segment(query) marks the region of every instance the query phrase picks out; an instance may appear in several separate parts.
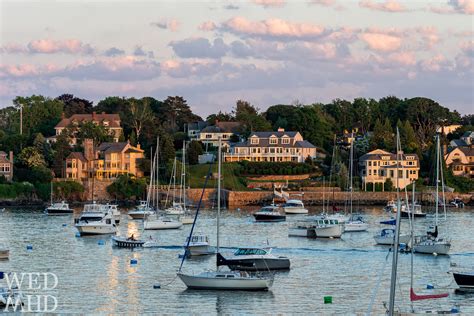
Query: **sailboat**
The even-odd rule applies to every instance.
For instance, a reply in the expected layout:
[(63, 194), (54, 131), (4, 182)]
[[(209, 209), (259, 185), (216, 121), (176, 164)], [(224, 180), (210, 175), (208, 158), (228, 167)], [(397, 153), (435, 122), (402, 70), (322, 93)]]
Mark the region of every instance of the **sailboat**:
[[(182, 267), (186, 256), (183, 256), (183, 259), (177, 275), (181, 280), (189, 289), (204, 290), (242, 290), (265, 291), (271, 287), (273, 282), (273, 278), (260, 277), (251, 275), (244, 271), (220, 271), (218, 263), (216, 261), (216, 271), (206, 271), (199, 274), (188, 274), (182, 272)], [(221, 140), (219, 137), (218, 158), (218, 185), (217, 204), (217, 243), (216, 250), (218, 257), (220, 253), (219, 242), (220, 232), (221, 188)], [(209, 178), (211, 168), (209, 170), (196, 212), (194, 223), (191, 229), (188, 241), (190, 241), (202, 201), (203, 194)]]
[(53, 193), (54, 195), (53, 188), (53, 182), (51, 181), (50, 205), (45, 209), (45, 213), (48, 215), (63, 215), (72, 214), (73, 210), (70, 208), (68, 203), (64, 201), (63, 201), (56, 203), (53, 202)]
[(176, 156), (174, 160), (173, 171), (173, 177), (172, 175), (173, 183), (173, 199), (171, 207), (165, 209), (165, 213), (169, 215), (180, 215), (184, 214), (183, 199), (182, 201), (183, 195), (183, 175), (185, 170), (184, 169), (184, 147), (183, 150), (183, 160), (181, 164), (181, 173), (179, 189), (179, 195), (177, 200), (176, 191), (177, 161)]
[(194, 218), (190, 213), (188, 207), (187, 209), (186, 201), (187, 197), (186, 192), (186, 143), (184, 140), (183, 145), (182, 166), (181, 184), (181, 188), (182, 198), (181, 197), (182, 204), (182, 208), (184, 212), (184, 213), (179, 216), (179, 220), (183, 225), (193, 224), (194, 220)]
[(361, 215), (357, 215), (353, 214), (353, 163), (354, 149), (353, 142), (351, 142), (350, 150), (349, 169), (349, 179), (350, 199), (349, 204), (350, 212), (350, 216), (349, 220), (345, 224), (345, 232), (362, 232), (367, 230), (369, 226), (363, 219)]
[(442, 160), (440, 144), (439, 133), (436, 137), (436, 180), (435, 219), (435, 226), (433, 231), (427, 231), (426, 235), (419, 236), (415, 237), (413, 247), (415, 252), (419, 253), (432, 254), (447, 255), (451, 246), (450, 239), (439, 237), (438, 224), (439, 191), (439, 184), (441, 181), (442, 193), (442, 200), (444, 211), (445, 222), (446, 220), (446, 206), (444, 192), (444, 179), (442, 168)]
[[(155, 152), (155, 156), (153, 156), (153, 148), (151, 148), (150, 173), (150, 185), (147, 192), (147, 199), (144, 201), (140, 201), (139, 206), (133, 209), (127, 213), (133, 219), (143, 219), (147, 217), (156, 213), (153, 208), (150, 204), (151, 198), (153, 193), (152, 190), (153, 179), (155, 174), (158, 175), (158, 171), (154, 168), (159, 165), (155, 162), (158, 155), (158, 150)], [(158, 149), (158, 144), (156, 148)]]

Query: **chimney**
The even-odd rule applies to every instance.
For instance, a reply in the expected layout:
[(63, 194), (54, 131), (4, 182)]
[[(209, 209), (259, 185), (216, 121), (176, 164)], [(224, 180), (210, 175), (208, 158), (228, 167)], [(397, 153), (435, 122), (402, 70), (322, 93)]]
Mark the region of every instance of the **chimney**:
[(285, 132), (285, 129), (280, 127), (276, 130), (279, 132)]
[(12, 164), (13, 162), (13, 151), (10, 151), (9, 154), (9, 160)]
[(219, 120), (217, 119), (215, 119), (215, 125), (217, 126), (219, 122)]
[(90, 161), (94, 160), (94, 144), (92, 139), (84, 139), (83, 144), (84, 152), (84, 156), (86, 159), (86, 160)]
[(65, 119), (65, 114), (63, 111), (61, 114), (61, 119)]
[(138, 143), (136, 147), (139, 149), (141, 149), (141, 145)]

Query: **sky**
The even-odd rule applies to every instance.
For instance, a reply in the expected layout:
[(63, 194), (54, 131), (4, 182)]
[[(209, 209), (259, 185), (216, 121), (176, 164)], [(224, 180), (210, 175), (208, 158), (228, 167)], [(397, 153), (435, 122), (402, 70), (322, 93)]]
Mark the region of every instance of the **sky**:
[(230, 111), (238, 99), (248, 101), (262, 110), (276, 104), (328, 102), (336, 98), (353, 99), (358, 97), (379, 98), (390, 95), (406, 98), (422, 96), (434, 99), (442, 105), (466, 115), (474, 112), (474, 0), (405, 1), (397, 0), (330, 0), (168, 1), (98, 1), (0, 0), (0, 107), (11, 105), (14, 97), (38, 94), (53, 97), (66, 93), (97, 102), (107, 96), (143, 97), (148, 95), (162, 100), (171, 95), (183, 95), (194, 112), (204, 117), (218, 111)]

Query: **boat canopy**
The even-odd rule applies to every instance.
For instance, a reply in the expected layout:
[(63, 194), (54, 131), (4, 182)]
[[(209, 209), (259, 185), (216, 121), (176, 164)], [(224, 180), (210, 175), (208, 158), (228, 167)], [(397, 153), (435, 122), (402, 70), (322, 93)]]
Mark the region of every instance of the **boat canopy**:
[(304, 206), (303, 202), (300, 200), (288, 200), (285, 204), (284, 206), (288, 207), (288, 206), (292, 207), (290, 206), (296, 207), (294, 206), (299, 207), (300, 207)]

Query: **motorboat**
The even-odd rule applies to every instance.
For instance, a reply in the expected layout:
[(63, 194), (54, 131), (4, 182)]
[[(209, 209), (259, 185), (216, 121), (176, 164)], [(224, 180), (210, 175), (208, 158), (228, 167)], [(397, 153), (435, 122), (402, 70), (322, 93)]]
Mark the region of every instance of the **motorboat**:
[(282, 206), (286, 214), (306, 214), (309, 212), (308, 211), (304, 206), (303, 202), (300, 200), (293, 199), (291, 200), (287, 200), (285, 204)]
[(364, 218), (360, 215), (355, 215), (354, 213), (348, 221), (344, 223), (345, 228), (345, 232), (358, 232), (367, 231), (369, 227), (369, 224), (362, 219)]
[(121, 215), (119, 208), (118, 210), (118, 205), (112, 204), (108, 204), (103, 205), (105, 211), (110, 211), (112, 214), (113, 219), (116, 225), (120, 223)]
[(395, 201), (393, 200), (389, 200), (384, 208), (384, 211), (389, 212), (396, 212), (397, 208), (397, 205)]
[(219, 253), (217, 255), (217, 266), (227, 265), (231, 270), (250, 271), (258, 271), (281, 270), (286, 270), (290, 269), (290, 260), (288, 257), (280, 256), (276, 256), (272, 254), (272, 248), (238, 248), (231, 257), (225, 257)]
[(9, 258), (9, 252), (10, 252), (8, 248), (4, 245), (0, 244), (0, 260), (10, 259)]
[(147, 217), (148, 216), (156, 214), (152, 207), (148, 205), (147, 201), (140, 201), (140, 205), (133, 209), (127, 213), (133, 219), (143, 219)]
[(217, 253), (215, 247), (211, 246), (209, 241), (209, 237), (207, 235), (197, 234), (190, 237), (192, 238), (187, 237), (184, 247), (186, 250), (186, 254), (192, 256), (196, 256), (213, 254)]
[(153, 217), (148, 217), (144, 222), (144, 229), (147, 230), (156, 230), (173, 229), (177, 229), (181, 228), (183, 224), (180, 221), (166, 217), (162, 216), (159, 217), (155, 216)]
[(391, 217), (390, 219), (386, 219), (379, 222), (380, 224), (389, 225), (396, 225), (396, 218)]
[(453, 207), (460, 208), (464, 208), (465, 205), (464, 201), (459, 198), (460, 197), (455, 197), (454, 199), (449, 202), (449, 205)]
[(202, 290), (232, 290), (255, 291), (267, 291), (273, 285), (273, 278), (267, 278), (258, 276), (254, 276), (245, 271), (206, 271), (198, 274), (187, 274), (179, 272), (177, 275), (189, 289)]
[(472, 269), (457, 269), (453, 271), (452, 272), (455, 281), (461, 290), (470, 291), (474, 291), (474, 269), (470, 268)]
[[(392, 245), (394, 244), (395, 234), (395, 229), (391, 228), (384, 228), (386, 229), (382, 229), (379, 233), (374, 236), (374, 238), (377, 244), (382, 245)], [(399, 235), (399, 243), (402, 244), (408, 244), (410, 240), (410, 235), (406, 234), (403, 234)]]
[(119, 236), (112, 236), (112, 238), (111, 238), (113, 246), (124, 248), (131, 248), (142, 247), (145, 242), (144, 240), (139, 239), (135, 239), (133, 235), (129, 237)]
[(315, 219), (309, 220), (302, 222), (297, 223), (289, 228), (289, 236), (307, 237), (318, 238), (340, 238), (345, 231), (344, 224), (339, 222), (337, 219), (330, 219), (323, 217), (316, 217)]
[(279, 222), (286, 221), (286, 216), (280, 212), (281, 207), (274, 205), (269, 205), (261, 208), (261, 209), (252, 215), (255, 217), (256, 222)]
[(315, 238), (316, 236), (315, 230), (313, 224), (309, 222), (298, 222), (289, 227), (288, 234), (288, 236), (293, 237), (300, 237)]
[[(23, 295), (21, 291), (18, 287), (11, 287), (6, 284), (5, 285), (1, 284), (0, 287), (0, 306), (3, 312), (9, 312), (8, 308), (11, 306), (13, 310), (17, 305), (20, 311), (25, 303), (26, 303)], [(0, 272), (2, 280), (4, 272)]]
[(45, 209), (45, 213), (48, 215), (64, 215), (71, 214), (73, 213), (73, 209), (70, 208), (68, 203), (64, 202), (66, 201), (62, 201), (57, 203), (52, 203)]
[(328, 213), (321, 215), (325, 218), (328, 219), (336, 220), (341, 224), (343, 224), (349, 221), (351, 217), (347, 215), (343, 214), (345, 213), (335, 212), (337, 213), (328, 214)]
[(427, 214), (423, 212), (422, 211), (421, 205), (416, 203), (413, 205), (409, 205), (411, 206), (407, 209), (408, 208), (402, 208), (401, 213), (402, 214), (400, 214), (402, 218), (407, 218), (411, 217), (411, 213), (413, 209), (413, 215), (415, 218), (426, 217)]
[(181, 215), (183, 216), (179, 216), (179, 221), (184, 225), (189, 225), (194, 223), (194, 216), (186, 215)]
[(93, 235), (110, 234), (114, 234), (117, 232), (117, 228), (113, 218), (112, 210), (107, 210), (102, 205), (93, 203), (95, 204), (85, 204), (84, 209), (79, 218), (75, 219), (75, 226), (81, 235)]

